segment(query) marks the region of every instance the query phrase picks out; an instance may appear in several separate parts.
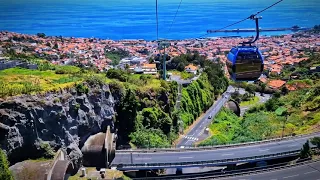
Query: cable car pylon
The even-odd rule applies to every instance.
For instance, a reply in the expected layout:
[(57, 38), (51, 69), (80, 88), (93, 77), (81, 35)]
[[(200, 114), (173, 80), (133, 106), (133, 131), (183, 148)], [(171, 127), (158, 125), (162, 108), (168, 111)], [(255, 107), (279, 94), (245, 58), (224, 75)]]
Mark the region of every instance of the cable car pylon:
[(166, 52), (166, 48), (168, 48), (171, 44), (165, 40), (159, 40), (158, 43), (159, 55), (161, 58), (161, 54), (160, 56), (161, 52), (159, 51), (164, 50), (163, 55), (162, 69), (163, 71), (162, 76), (163, 80), (166, 80), (166, 57), (167, 59)]

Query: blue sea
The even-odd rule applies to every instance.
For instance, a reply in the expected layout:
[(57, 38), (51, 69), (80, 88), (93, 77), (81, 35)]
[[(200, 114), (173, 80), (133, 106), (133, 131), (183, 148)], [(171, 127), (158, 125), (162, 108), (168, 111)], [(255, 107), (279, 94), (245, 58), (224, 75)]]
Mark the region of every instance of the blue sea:
[[(0, 31), (4, 30), (16, 32), (20, 33), (33, 34), (40, 32), (53, 36), (90, 37), (119, 40), (120, 39), (141, 39), (152, 40), (156, 39), (155, 0), (0, 0)], [(171, 30), (169, 30), (177, 10), (180, 0), (158, 0), (159, 16), (159, 38), (174, 39), (181, 39), (196, 38), (206, 33), (208, 29), (218, 29), (244, 18), (276, 2), (276, 0), (182, 0), (181, 6)], [(284, 1), (270, 9), (262, 13), (263, 18), (260, 22), (260, 28), (267, 28), (290, 27), (294, 25), (298, 25), (302, 27), (312, 27), (317, 24), (320, 24), (320, 0), (284, 0)], [(251, 36), (255, 33), (215, 33), (207, 35), (207, 37), (232, 36)], [(253, 21), (248, 20), (240, 24), (230, 27), (230, 29), (243, 28), (254, 28), (255, 26)], [(289, 33), (289, 32), (265, 32), (261, 35), (271, 35)]]

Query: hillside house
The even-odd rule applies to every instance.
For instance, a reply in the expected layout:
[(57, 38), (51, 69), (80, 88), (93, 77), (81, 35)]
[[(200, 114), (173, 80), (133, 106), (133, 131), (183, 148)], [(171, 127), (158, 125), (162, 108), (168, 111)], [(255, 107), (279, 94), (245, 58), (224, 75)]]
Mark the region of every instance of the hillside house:
[(195, 74), (196, 75), (197, 74), (198, 66), (192, 65), (194, 64), (189, 64), (189, 65), (185, 67), (185, 71), (189, 73)]
[(268, 82), (268, 86), (273, 89), (279, 89), (285, 85), (286, 83), (286, 81), (278, 80), (272, 80)]
[(144, 64), (141, 66), (141, 70), (142, 69), (144, 74), (157, 74), (157, 71), (156, 64)]

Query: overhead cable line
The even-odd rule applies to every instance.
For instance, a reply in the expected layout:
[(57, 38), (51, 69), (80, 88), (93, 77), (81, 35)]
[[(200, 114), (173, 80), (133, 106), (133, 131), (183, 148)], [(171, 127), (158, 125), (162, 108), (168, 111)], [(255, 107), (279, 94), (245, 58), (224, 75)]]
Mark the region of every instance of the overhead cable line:
[[(245, 21), (249, 19), (252, 19), (259, 14), (267, 10), (283, 1), (284, 0), (280, 0), (275, 3), (267, 7), (262, 10), (257, 12), (258, 13), (253, 14), (248, 17), (243, 19), (231, 24), (219, 29), (212, 31), (210, 31), (210, 33), (213, 33), (223, 30), (227, 28), (235, 25)], [(205, 34), (200, 36), (199, 38), (200, 38), (207, 35), (208, 33), (209, 35), (209, 32), (208, 32)]]
[(180, 2), (175, 14), (174, 19), (173, 19), (169, 28), (168, 32), (170, 32), (172, 27), (175, 22), (175, 20), (179, 11), (179, 10), (181, 6), (182, 0), (180, 0)]
[(158, 28), (159, 30), (158, 25), (158, 0), (156, 0), (156, 36), (158, 41), (159, 37), (159, 35)]

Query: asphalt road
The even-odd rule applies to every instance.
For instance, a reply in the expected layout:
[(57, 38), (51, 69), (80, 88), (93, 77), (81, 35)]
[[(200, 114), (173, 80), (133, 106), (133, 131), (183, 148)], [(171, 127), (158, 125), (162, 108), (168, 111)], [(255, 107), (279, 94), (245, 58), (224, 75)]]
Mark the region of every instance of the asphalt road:
[(300, 166), (284, 169), (266, 172), (263, 173), (253, 174), (231, 178), (223, 178), (221, 179), (228, 180), (278, 180), (320, 180), (320, 162), (316, 162), (312, 163)]
[[(183, 148), (184, 147), (192, 146), (193, 143), (199, 140), (200, 136), (204, 133), (205, 128), (208, 127), (214, 117), (220, 110), (229, 99), (231, 95), (229, 92), (234, 90), (235, 89), (231, 86), (229, 86), (226, 92), (222, 94), (223, 95), (219, 98), (217, 100), (207, 111), (198, 122), (194, 126), (180, 141), (177, 145), (177, 147)], [(211, 115), (213, 117), (210, 119), (207, 118)]]
[(308, 139), (315, 136), (320, 136), (320, 132), (312, 135), (302, 137), (298, 137), (293, 139), (280, 141), (276, 142), (265, 143), (256, 145), (244, 146), (229, 148), (225, 148), (212, 150), (200, 151), (192, 151), (170, 152), (165, 152), (143, 153), (145, 152), (137, 153), (116, 153), (115, 158), (112, 163), (112, 167), (121, 164), (134, 164), (157, 163), (169, 163), (192, 162), (199, 161), (220, 160), (227, 159), (240, 158), (273, 154), (291, 151), (300, 150), (302, 146), (306, 141)]

